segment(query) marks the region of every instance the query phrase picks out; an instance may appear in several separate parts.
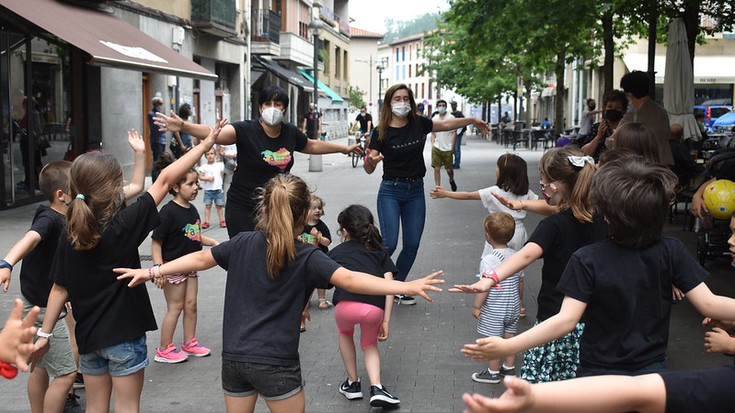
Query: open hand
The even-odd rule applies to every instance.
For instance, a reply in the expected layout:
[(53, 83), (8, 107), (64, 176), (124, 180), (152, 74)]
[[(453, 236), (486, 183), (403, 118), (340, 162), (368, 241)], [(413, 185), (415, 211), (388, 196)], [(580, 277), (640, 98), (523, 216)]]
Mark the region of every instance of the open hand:
[(443, 187), (439, 186), (436, 186), (435, 188), (430, 191), (430, 197), (433, 199), (444, 198), (446, 195), (446, 191)]
[(142, 269), (120, 268), (114, 268), (113, 270), (115, 273), (122, 274), (117, 277), (117, 280), (123, 280), (129, 278), (133, 279), (128, 283), (127, 287), (134, 287), (141, 284), (145, 283), (151, 279), (149, 269), (141, 268)]
[(434, 301), (426, 294), (426, 291), (433, 291), (440, 292), (443, 290), (433, 285), (442, 284), (446, 281), (436, 278), (444, 272), (442, 271), (438, 271), (419, 279), (415, 280), (406, 283), (408, 288), (407, 295), (413, 296), (418, 295), (430, 302)]
[(479, 119), (475, 118), (473, 122), (473, 124), (477, 129), (480, 134), (480, 135), (485, 136), (489, 134), (490, 132), (490, 128), (487, 122), (483, 121)]
[(154, 124), (159, 127), (159, 131), (163, 132), (167, 131), (174, 132), (180, 132), (182, 129), (184, 121), (171, 109), (170, 114), (172, 116), (167, 116), (160, 112), (156, 112), (156, 114), (153, 118)]
[(513, 200), (506, 198), (499, 194), (493, 192), (492, 195), (504, 206), (512, 210), (517, 211), (522, 210), (523, 205), (521, 200)]
[(735, 340), (723, 329), (716, 327), (709, 332), (705, 333), (704, 345), (708, 353), (732, 353), (735, 349)]
[(374, 155), (370, 153), (366, 154), (366, 158), (368, 161), (368, 163), (374, 167), (384, 159), (384, 155), (383, 155), (379, 153), (376, 155)]
[(503, 383), (507, 389), (499, 398), (491, 398), (478, 394), (471, 394), (465, 393), (462, 398), (470, 413), (511, 413), (524, 411), (530, 407), (533, 400), (533, 385), (526, 381), (512, 376), (509, 376), (504, 379)]
[(364, 153), (360, 144), (359, 143), (351, 145), (347, 146), (346, 146), (344, 150), (342, 150), (342, 153), (348, 155), (354, 152), (355, 153), (362, 155)]
[(488, 337), (484, 338), (476, 339), (476, 343), (472, 344), (465, 344), (461, 351), (466, 356), (476, 360), (489, 360), (498, 359), (509, 354), (505, 339), (498, 337)]
[(451, 292), (466, 293), (470, 294), (483, 293), (488, 291), (492, 285), (488, 286), (487, 284), (489, 280), (489, 282), (494, 283), (491, 279), (484, 278), (479, 281), (473, 284), (469, 285), (455, 285), (447, 291)]
[(137, 153), (145, 153), (145, 142), (138, 132), (134, 129), (131, 129), (128, 133), (128, 142), (133, 151)]
[(23, 310), (23, 302), (19, 299), (15, 299), (14, 305), (4, 327), (0, 332), (0, 361), (13, 364), (21, 371), (29, 371), (28, 357), (31, 355), (35, 348), (32, 340), (35, 335), (37, 330), (34, 326), (40, 312), (40, 308), (36, 306), (31, 309), (25, 318), (21, 318)]

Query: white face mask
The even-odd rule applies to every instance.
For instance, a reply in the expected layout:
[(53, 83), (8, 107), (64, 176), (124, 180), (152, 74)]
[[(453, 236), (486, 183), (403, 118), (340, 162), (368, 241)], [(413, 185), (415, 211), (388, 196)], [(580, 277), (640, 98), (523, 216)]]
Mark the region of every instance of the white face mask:
[(410, 112), (411, 108), (409, 103), (401, 102), (397, 103), (393, 103), (391, 106), (392, 113), (396, 116), (400, 118), (405, 118), (408, 114)]
[(264, 122), (270, 126), (275, 126), (279, 125), (282, 121), (284, 115), (282, 111), (274, 107), (269, 107), (264, 109), (261, 116)]
[(438, 113), (443, 115), (443, 113), (444, 115), (447, 111), (446, 107), (439, 107), (438, 109)]

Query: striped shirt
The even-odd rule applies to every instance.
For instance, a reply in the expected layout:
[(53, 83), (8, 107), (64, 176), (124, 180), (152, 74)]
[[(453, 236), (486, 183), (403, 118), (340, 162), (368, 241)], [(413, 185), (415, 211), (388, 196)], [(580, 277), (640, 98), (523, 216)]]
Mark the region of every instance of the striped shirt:
[[(518, 319), (520, 311), (520, 302), (518, 290), (519, 286), (519, 272), (509, 277), (499, 283), (499, 288), (492, 288), (489, 292), (485, 301), (481, 309), (480, 317), (477, 328), (478, 333), (488, 336), (496, 336), (497, 327), (497, 322), (502, 322), (504, 324), (510, 324)], [(482, 259), (480, 266), (480, 274), (489, 272), (500, 265), (504, 261), (517, 251), (510, 248), (503, 248), (493, 250)]]

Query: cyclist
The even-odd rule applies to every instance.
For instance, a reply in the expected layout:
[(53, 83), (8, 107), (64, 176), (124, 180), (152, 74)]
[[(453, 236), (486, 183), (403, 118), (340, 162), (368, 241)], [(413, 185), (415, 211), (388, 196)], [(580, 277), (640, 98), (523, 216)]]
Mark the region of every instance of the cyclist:
[(351, 131), (355, 130), (355, 128), (359, 123), (359, 130), (362, 136), (366, 136), (368, 140), (373, 128), (373, 121), (372, 116), (368, 113), (365, 106), (361, 106), (360, 111), (355, 120), (351, 125), (350, 128)]

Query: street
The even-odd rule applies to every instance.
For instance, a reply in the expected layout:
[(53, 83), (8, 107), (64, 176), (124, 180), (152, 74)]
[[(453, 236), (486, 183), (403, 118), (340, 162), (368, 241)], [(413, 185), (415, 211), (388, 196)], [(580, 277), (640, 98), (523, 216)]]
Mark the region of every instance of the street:
[[(444, 292), (431, 294), (433, 303), (419, 299), (416, 306), (394, 306), (389, 340), (379, 345), (382, 359), (382, 383), (401, 400), (400, 412), (462, 412), (461, 396), (465, 391), (499, 396), (504, 386), (474, 383), (469, 376), (487, 366), (460, 355), (459, 348), (479, 337), (475, 331), (476, 320), (470, 315), (473, 296), (446, 292), (451, 284), (472, 282), (478, 268), (483, 239), (482, 221), (487, 212), (480, 201), (433, 200), (427, 195), (433, 184), (428, 144), (424, 153), (428, 170), (425, 180), (427, 216), (421, 247), (409, 280), (443, 269)], [(152, 362), (160, 331), (148, 333), (148, 351), (151, 363), (146, 370), (141, 405), (142, 412), (221, 412), (225, 411), (220, 380), (220, 367), (222, 307), (225, 273), (219, 267), (200, 273), (197, 336), (199, 342), (212, 349), (212, 357), (190, 359), (174, 366)], [(348, 401), (336, 390), (346, 376), (339, 352), (333, 309), (318, 310), (315, 297), (311, 309), (311, 320), (301, 338), (300, 352), (308, 412), (370, 412), (369, 397), (356, 401)], [(375, 203), (382, 167), (369, 176), (360, 167), (352, 169), (348, 155), (323, 155), (323, 172), (308, 172), (308, 155), (297, 153), (293, 173), (307, 180), (316, 194), (326, 201), (324, 221), (332, 231), (334, 246), (338, 241), (336, 218), (341, 209), (353, 203), (365, 204), (376, 215)], [(732, 363), (731, 357), (704, 354), (701, 318), (685, 300), (673, 308), (669, 349), (669, 367), (673, 370), (703, 368)], [(495, 160), (507, 150), (478, 136), (465, 136), (461, 169), (454, 173), (460, 191), (472, 191), (493, 185), (495, 181)], [(0, 212), (3, 233), (0, 246), (3, 255), (29, 227), (37, 204)], [(2, 412), (29, 412), (25, 388), (27, 374), (20, 374), (15, 380), (3, 380)], [(715, 293), (734, 296), (733, 269), (727, 260), (707, 264), (711, 274), (708, 284)], [(523, 331), (533, 325), (536, 310), (535, 297), (539, 288), (541, 261), (526, 269), (525, 298), (528, 316), (519, 323)], [(538, 162), (544, 151), (520, 149), (516, 152), (528, 162), (530, 189), (538, 193)], [(20, 265), (16, 267), (8, 294), (0, 295), (0, 315), (5, 319), (14, 298), (19, 295)], [(682, 237), (693, 253), (696, 243), (695, 233), (682, 231), (684, 216), (680, 216), (666, 228), (668, 233)], [(166, 311), (162, 292), (149, 283), (149, 291), (159, 323)], [(226, 231), (215, 224), (203, 233), (220, 241), (226, 241)], [(364, 393), (369, 385), (359, 350), (358, 366)], [(530, 214), (525, 223), (530, 235), (541, 217)], [(149, 238), (140, 248), (140, 255), (150, 257)], [(179, 324), (173, 341), (180, 345), (182, 332)], [(204, 213), (201, 191), (195, 205)], [(265, 404), (259, 400), (256, 412), (267, 411)], [(442, 170), (442, 181), (448, 186), (446, 173)], [(85, 402), (85, 391), (80, 389), (81, 402)], [(151, 266), (149, 259), (142, 266)]]

